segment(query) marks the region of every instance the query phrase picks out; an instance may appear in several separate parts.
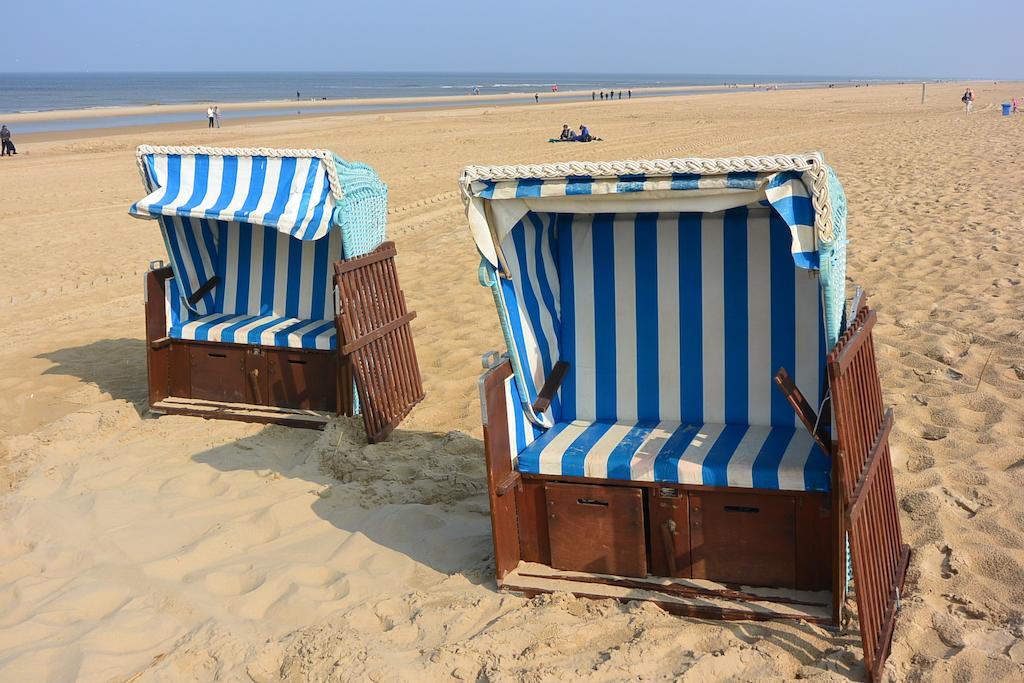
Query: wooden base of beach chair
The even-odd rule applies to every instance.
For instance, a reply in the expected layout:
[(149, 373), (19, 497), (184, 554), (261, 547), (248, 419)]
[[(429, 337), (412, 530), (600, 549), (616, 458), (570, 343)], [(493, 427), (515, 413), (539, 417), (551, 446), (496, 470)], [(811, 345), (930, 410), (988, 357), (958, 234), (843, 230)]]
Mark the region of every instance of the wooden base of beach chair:
[(310, 415), (332, 414), (353, 415), (356, 386), (368, 440), (373, 443), (384, 440), (424, 396), (410, 325), (416, 314), (408, 310), (395, 267), (396, 248), (392, 242), (385, 242), (367, 255), (336, 262), (333, 267), (340, 314), (336, 316), (337, 350), (298, 349), (257, 345), (174, 339), (166, 336), (165, 288), (173, 273), (169, 267), (149, 271), (145, 279), (147, 359), (150, 407), (156, 412), (322, 428), (323, 421)]
[[(802, 619), (837, 626), (843, 592), (845, 539), (838, 521), (835, 493), (700, 486), (520, 473), (512, 468), (504, 385), (512, 370), (507, 362), (490, 371), (482, 380), (485, 399), (485, 445), (497, 579), (501, 587), (530, 594), (565, 590), (584, 597), (654, 601), (667, 610), (683, 615), (728, 619)], [(783, 596), (787, 602), (772, 603), (771, 596)]]
[(166, 336), (165, 288), (167, 279), (173, 276), (170, 267), (150, 271), (146, 276), (146, 330), (149, 403), (154, 413), (171, 413), (322, 429), (327, 414), (353, 415), (353, 379), (350, 362), (338, 351), (287, 348), (255, 345), (172, 339)]
[(151, 405), (150, 410), (157, 415), (174, 414), (201, 417), (208, 419), (222, 419), (271, 424), (293, 427), (322, 429), (332, 417), (332, 413), (282, 408), (241, 403), (233, 403), (170, 397)]
[(638, 600), (653, 602), (669, 613), (685, 616), (730, 620), (797, 620), (829, 625), (832, 619), (832, 591), (804, 591), (755, 587), (697, 579), (649, 578), (629, 579), (612, 575), (575, 571), (562, 571), (537, 563), (521, 562), (499, 582), (501, 589), (530, 596), (546, 593), (567, 592), (580, 597), (596, 599), (611, 599), (623, 602)]
[(519, 559), (545, 564), (558, 569), (597, 572), (639, 578), (650, 576), (702, 579), (747, 585), (804, 590), (830, 590), (833, 586), (833, 540), (831, 495), (822, 493), (664, 484), (525, 474), (520, 474), (519, 487), (509, 494), (515, 498)]

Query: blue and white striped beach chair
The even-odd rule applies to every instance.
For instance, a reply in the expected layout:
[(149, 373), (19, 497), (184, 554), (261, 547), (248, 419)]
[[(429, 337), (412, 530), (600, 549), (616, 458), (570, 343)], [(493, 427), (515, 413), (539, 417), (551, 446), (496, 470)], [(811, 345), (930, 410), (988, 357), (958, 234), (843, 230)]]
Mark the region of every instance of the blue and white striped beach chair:
[[(472, 235), (481, 256), (480, 279), (493, 293), (508, 353), (489, 355), (481, 385), (498, 579), (506, 586), (532, 591), (572, 589), (566, 584), (544, 584), (562, 569), (598, 575), (676, 577), (809, 591), (841, 592), (842, 532), (835, 510), (826, 360), (842, 329), (845, 309), (845, 199), (839, 182), (817, 153), (808, 155), (466, 168), (460, 181)], [(827, 594), (816, 613), (809, 608), (798, 617), (832, 622), (836, 603)], [(577, 593), (601, 596), (592, 577)], [(701, 614), (697, 604), (681, 610)]]
[[(385, 241), (387, 189), (369, 166), (346, 162), (325, 150), (228, 149), (139, 146), (137, 158), (147, 195), (129, 208), (133, 216), (157, 220), (166, 245), (169, 267), (153, 270), (147, 278), (147, 331), (150, 338), (150, 404), (165, 412), (209, 412), (214, 401), (261, 405), (273, 408), (353, 411), (351, 379), (339, 358), (332, 263), (369, 253)], [(306, 418), (288, 414), (286, 421), (301, 422)]]

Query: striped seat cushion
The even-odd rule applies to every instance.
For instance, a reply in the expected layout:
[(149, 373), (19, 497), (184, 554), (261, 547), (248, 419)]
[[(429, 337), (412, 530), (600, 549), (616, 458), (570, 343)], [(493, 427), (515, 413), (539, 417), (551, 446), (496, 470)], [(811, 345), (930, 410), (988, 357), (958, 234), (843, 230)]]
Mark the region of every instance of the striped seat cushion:
[(724, 486), (802, 491), (829, 491), (830, 462), (804, 428), (645, 421), (576, 421), (558, 423), (528, 445), (518, 456), (518, 469), (526, 473), (713, 486)]
[(169, 336), (176, 339), (247, 344), (282, 347), (328, 350), (336, 350), (336, 330), (334, 320), (313, 320), (267, 315), (212, 314), (184, 321), (172, 322)]

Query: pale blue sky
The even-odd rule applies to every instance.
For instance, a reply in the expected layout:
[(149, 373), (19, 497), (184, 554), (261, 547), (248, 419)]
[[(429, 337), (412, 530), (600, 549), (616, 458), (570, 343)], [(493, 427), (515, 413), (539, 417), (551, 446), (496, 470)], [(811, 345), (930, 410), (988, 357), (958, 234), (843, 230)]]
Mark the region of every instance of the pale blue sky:
[(511, 2), (441, 2), (317, 0), (262, 2), (255, 0), (171, 0), (166, 2), (111, 0), (7, 0), (3, 8), (0, 66), (7, 71), (203, 71), (207, 70), (621, 72), (823, 75), (839, 76), (1024, 78), (1024, 0), (907, 1), (903, 0), (723, 2), (715, 0), (702, 3), (632, 0), (577, 2), (522, 0)]

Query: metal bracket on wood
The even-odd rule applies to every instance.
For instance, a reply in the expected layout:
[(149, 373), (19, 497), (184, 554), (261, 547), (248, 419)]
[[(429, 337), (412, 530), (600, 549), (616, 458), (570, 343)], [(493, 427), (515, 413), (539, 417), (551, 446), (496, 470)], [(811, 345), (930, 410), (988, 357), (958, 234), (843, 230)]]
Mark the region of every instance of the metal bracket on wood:
[(851, 301), (851, 311), (850, 318), (851, 320), (856, 317), (860, 310), (867, 305), (867, 297), (862, 287), (856, 285), (854, 295)]

